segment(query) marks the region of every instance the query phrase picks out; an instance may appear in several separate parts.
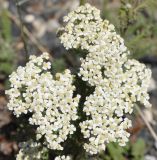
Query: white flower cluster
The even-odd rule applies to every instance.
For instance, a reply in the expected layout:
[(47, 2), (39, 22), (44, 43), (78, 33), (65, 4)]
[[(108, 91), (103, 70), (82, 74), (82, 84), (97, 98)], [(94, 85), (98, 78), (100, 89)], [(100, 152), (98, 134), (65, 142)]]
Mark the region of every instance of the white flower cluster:
[(62, 155), (64, 156), (58, 156), (54, 159), (57, 160), (71, 160), (71, 158), (72, 157), (68, 156)]
[(30, 142), (25, 142), (21, 143), (20, 148), (20, 150), (16, 157), (16, 160), (40, 160), (42, 159), (42, 155), (47, 151), (46, 148), (42, 148), (41, 145), (35, 142), (29, 141)]
[[(94, 93), (86, 97), (83, 110), (86, 114), (86, 120), (80, 123), (80, 127), (84, 137), (87, 141), (84, 145), (85, 150), (91, 154), (96, 154), (105, 149), (107, 143), (114, 142), (118, 142), (120, 146), (124, 146), (128, 140), (129, 134), (126, 130), (131, 126), (131, 122), (126, 116), (127, 114), (131, 114), (136, 103), (140, 103), (146, 106), (150, 106), (147, 90), (150, 82), (151, 75), (151, 71), (144, 65), (135, 60), (129, 60), (127, 57), (129, 53), (123, 39), (115, 32), (114, 26), (107, 21), (101, 19), (99, 10), (87, 4), (85, 6), (81, 6), (64, 18), (64, 21), (68, 24), (63, 28), (60, 38), (66, 49), (76, 49), (80, 48), (87, 51), (88, 53), (86, 57), (81, 59), (81, 66), (78, 74), (82, 79), (83, 81), (87, 81), (90, 85), (95, 87)], [(45, 143), (50, 149), (59, 150), (63, 150), (62, 143), (67, 139), (69, 134), (73, 134), (76, 130), (76, 129), (72, 122), (78, 118), (77, 112), (80, 96), (78, 95), (74, 97), (75, 88), (73, 85), (73, 77), (68, 69), (62, 74), (57, 73), (54, 77), (50, 72), (51, 64), (47, 53), (43, 53), (40, 57), (31, 56), (29, 61), (25, 67), (19, 67), (10, 77), (11, 89), (6, 92), (10, 98), (8, 108), (13, 111), (17, 117), (23, 114), (31, 113), (31, 117), (29, 119), (30, 124), (37, 126), (37, 139), (45, 138)], [(21, 149), (17, 157), (18, 160), (22, 159), (26, 160), (31, 158), (23, 155), (24, 149)], [(69, 160), (72, 158), (68, 156), (59, 156), (54, 159), (57, 160)], [(40, 157), (40, 152), (37, 152), (36, 158)], [(34, 148), (39, 146), (34, 144)]]
[(32, 56), (31, 55), (30, 60), (26, 65), (26, 67), (19, 67), (16, 72), (12, 73), (10, 77), (11, 89), (6, 92), (9, 95), (10, 99), (8, 106), (9, 109), (12, 110), (17, 117), (21, 115), (22, 113), (26, 114), (31, 111), (32, 116), (29, 120), (30, 124), (37, 126), (37, 140), (45, 136), (45, 144), (47, 144), (48, 148), (59, 150), (61, 150), (64, 148), (60, 144), (67, 139), (68, 135), (73, 133), (76, 129), (72, 122), (78, 118), (77, 113), (77, 109), (79, 101), (80, 96), (73, 97), (73, 93), (76, 88), (72, 85), (73, 81), (73, 77), (69, 70), (65, 70), (64, 74), (57, 74), (54, 78), (49, 70), (51, 68), (51, 64), (48, 60), (49, 58), (47, 53), (43, 53), (40, 57)]
[(145, 65), (135, 60), (128, 60), (129, 51), (127, 49), (122, 38), (114, 31), (114, 26), (107, 21), (101, 19), (99, 10), (87, 4), (84, 6), (78, 7), (75, 11), (71, 12), (65, 19), (66, 25), (60, 38), (64, 46), (68, 49), (75, 48), (87, 49), (88, 53), (85, 59), (81, 59), (81, 65), (79, 74), (82, 78), (82, 80), (87, 81), (91, 86), (95, 86), (95, 92), (86, 98), (83, 111), (87, 114), (87, 120), (81, 123), (80, 124), (81, 130), (85, 138), (89, 140), (89, 143), (85, 143), (84, 147), (86, 151), (92, 154), (96, 154), (102, 150), (105, 150), (106, 143), (113, 142), (118, 142), (120, 146), (124, 146), (128, 140), (129, 134), (126, 130), (131, 126), (131, 121), (127, 118), (125, 118), (126, 114), (132, 114), (134, 103), (141, 103), (146, 106), (150, 106), (149, 100), (149, 96), (147, 93), (147, 89), (150, 81), (151, 73), (150, 69), (147, 69)]
[(64, 22), (68, 22), (64, 29), (63, 27), (62, 30), (64, 32), (61, 36), (60, 39), (66, 49), (75, 48), (89, 49), (92, 45), (94, 42), (97, 36), (97, 32), (101, 32), (100, 31), (103, 27), (104, 24), (100, 16), (100, 11), (94, 7), (92, 7), (88, 4), (84, 5), (86, 6), (81, 6), (76, 9), (76, 10), (69, 13), (68, 16), (64, 17)]

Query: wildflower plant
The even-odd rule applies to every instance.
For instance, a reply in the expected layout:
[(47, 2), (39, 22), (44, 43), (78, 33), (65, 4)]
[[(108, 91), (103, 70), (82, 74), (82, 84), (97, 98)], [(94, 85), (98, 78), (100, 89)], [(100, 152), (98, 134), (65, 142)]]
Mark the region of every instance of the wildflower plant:
[(131, 127), (131, 121), (127, 115), (132, 113), (135, 104), (140, 103), (147, 107), (151, 106), (149, 102), (149, 97), (147, 90), (150, 81), (151, 71), (144, 65), (133, 59), (127, 59), (130, 53), (124, 43), (124, 40), (117, 34), (113, 25), (106, 20), (102, 20), (100, 16), (100, 11), (88, 4), (79, 7), (64, 17), (65, 26), (59, 30), (60, 39), (65, 48), (69, 50), (73, 49), (82, 53), (80, 59), (80, 66), (77, 70), (76, 74), (67, 69), (62, 73), (58, 73), (52, 76), (51, 69), (51, 64), (47, 53), (43, 53), (40, 57), (31, 56), (25, 67), (20, 67), (10, 75), (11, 88), (6, 92), (10, 98), (8, 108), (18, 117), (22, 114), (32, 113), (28, 121), (32, 126), (36, 126), (36, 141), (38, 141), (50, 151), (55, 151), (56, 160), (81, 159), (80, 156), (88, 158), (92, 155), (98, 154), (105, 150), (107, 144), (111, 142), (116, 142), (121, 146), (125, 146), (129, 139), (129, 134), (126, 130)]

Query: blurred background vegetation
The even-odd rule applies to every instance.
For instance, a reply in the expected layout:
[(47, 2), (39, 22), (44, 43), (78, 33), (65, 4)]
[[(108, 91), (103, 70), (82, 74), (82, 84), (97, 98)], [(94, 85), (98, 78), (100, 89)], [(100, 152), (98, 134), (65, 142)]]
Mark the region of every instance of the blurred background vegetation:
[[(116, 26), (116, 31), (124, 38), (125, 42), (131, 53), (131, 57), (138, 59), (151, 67), (153, 72), (153, 81), (150, 87), (155, 87), (150, 91), (151, 99), (153, 106), (153, 110), (149, 111), (146, 111), (148, 120), (157, 132), (157, 126), (155, 116), (157, 116), (157, 94), (156, 89), (157, 75), (157, 0), (89, 0), (85, 1), (73, 0), (21, 0), (17, 1), (11, 0), (0, 0), (0, 147), (0, 160), (15, 159), (14, 156), (18, 149), (18, 134), (23, 133), (25, 126), (23, 126), (23, 130), (19, 133), (21, 122), (15, 121), (13, 116), (6, 110), (7, 99), (5, 96), (4, 90), (8, 87), (8, 75), (19, 65), (24, 65), (26, 61), (26, 55), (34, 54), (38, 55), (43, 51), (48, 51), (52, 56), (54, 60), (53, 65), (54, 73), (59, 72), (68, 67), (72, 69), (78, 65), (75, 60), (76, 57), (72, 57), (61, 45), (56, 35), (57, 30), (62, 24), (62, 17), (79, 5), (81, 3), (89, 2), (102, 10), (102, 18), (107, 19)], [(157, 142), (154, 142), (153, 138), (146, 128), (138, 113), (135, 113), (132, 119), (134, 120), (133, 125), (129, 132), (131, 133), (131, 140), (126, 147), (122, 148), (115, 144), (109, 144), (107, 147), (106, 153), (94, 158), (98, 159), (109, 160), (157, 160)], [(18, 4), (19, 8), (15, 5)]]
[(14, 69), (15, 63), (15, 54), (12, 41), (13, 42), (11, 30), (11, 22), (9, 17), (8, 16), (8, 11), (5, 9), (1, 9), (0, 12), (0, 81), (4, 82), (6, 84), (8, 76), (9, 76)]
[(126, 44), (130, 50), (132, 54), (132, 57), (137, 58), (139, 58), (143, 56), (153, 54), (157, 54), (157, 5), (157, 1), (153, 0), (121, 0), (119, 5), (117, 1), (117, 6), (113, 7), (114, 6), (109, 5), (109, 0), (104, 0), (104, 5), (102, 14), (103, 18), (109, 19), (111, 23), (112, 23), (116, 26), (117, 30), (121, 36), (125, 39)]

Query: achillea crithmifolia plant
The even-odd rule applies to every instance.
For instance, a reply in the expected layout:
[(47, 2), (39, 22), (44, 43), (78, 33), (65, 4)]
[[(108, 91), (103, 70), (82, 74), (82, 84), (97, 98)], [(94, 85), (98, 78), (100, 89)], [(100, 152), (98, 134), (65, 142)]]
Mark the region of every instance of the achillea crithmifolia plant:
[[(39, 57), (31, 56), (29, 61), (25, 67), (20, 67), (10, 75), (11, 88), (6, 92), (10, 98), (8, 108), (18, 117), (23, 114), (32, 113), (28, 121), (32, 126), (37, 126), (36, 131), (36, 140), (42, 146), (48, 150), (52, 150), (56, 151), (56, 155), (55, 160), (61, 160), (78, 159), (82, 156), (87, 158), (90, 155), (98, 154), (102, 151), (105, 151), (106, 145), (111, 142), (117, 142), (120, 146), (124, 146), (128, 141), (130, 135), (126, 130), (131, 127), (131, 120), (126, 116), (133, 112), (134, 105), (138, 103), (142, 104), (147, 107), (150, 107), (149, 98), (147, 91), (151, 76), (151, 71), (144, 65), (133, 59), (128, 59), (129, 52), (126, 47), (122, 38), (116, 33), (113, 25), (106, 20), (102, 20), (100, 16), (100, 11), (88, 4), (79, 7), (64, 17), (65, 26), (59, 30), (61, 43), (68, 49), (82, 50), (82, 54), (87, 53), (80, 58), (80, 65), (77, 74), (73, 75), (71, 71), (67, 68), (63, 73), (51, 74), (51, 65), (48, 54), (44, 53)], [(22, 148), (16, 160), (27, 159), (32, 159)], [(42, 159), (42, 151), (39, 150), (38, 158), (33, 159)], [(34, 148), (30, 145), (29, 149), (32, 150)]]

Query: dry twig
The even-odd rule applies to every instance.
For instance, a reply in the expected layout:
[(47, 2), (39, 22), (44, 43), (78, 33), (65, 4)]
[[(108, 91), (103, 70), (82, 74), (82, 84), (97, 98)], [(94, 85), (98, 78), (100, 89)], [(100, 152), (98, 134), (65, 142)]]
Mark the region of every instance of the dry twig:
[[(33, 37), (32, 33), (24, 26), (23, 27), (23, 31), (24, 33), (31, 41), (41, 52), (48, 52), (48, 49), (47, 49), (40, 44), (39, 43), (36, 39), (37, 38)], [(17, 26), (20, 27), (20, 20), (16, 17), (10, 13), (8, 15), (11, 20), (14, 21)]]
[(144, 122), (149, 130), (152, 136), (157, 143), (157, 136), (154, 130), (150, 124), (144, 116), (143, 112), (141, 110), (137, 105), (136, 108), (136, 109), (139, 113)]

